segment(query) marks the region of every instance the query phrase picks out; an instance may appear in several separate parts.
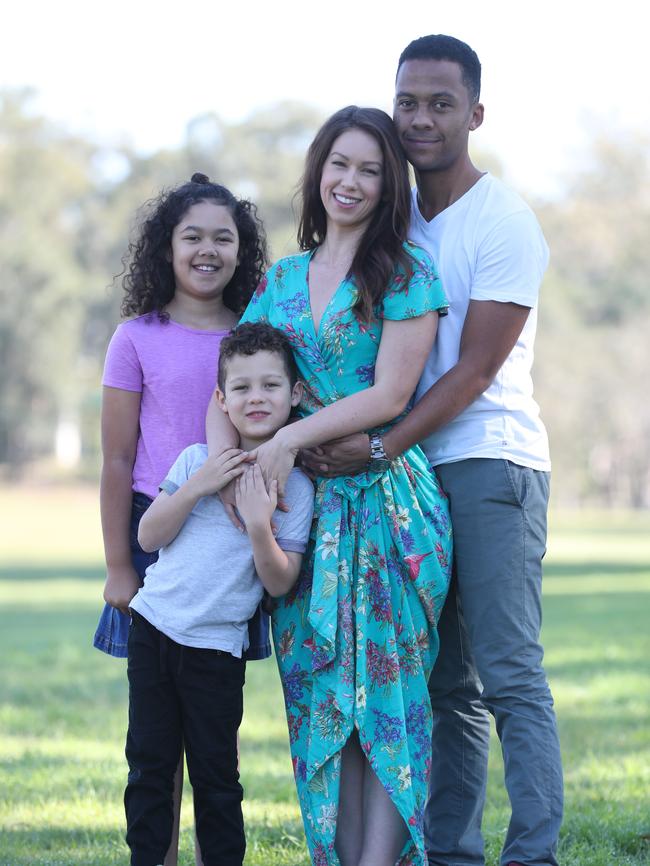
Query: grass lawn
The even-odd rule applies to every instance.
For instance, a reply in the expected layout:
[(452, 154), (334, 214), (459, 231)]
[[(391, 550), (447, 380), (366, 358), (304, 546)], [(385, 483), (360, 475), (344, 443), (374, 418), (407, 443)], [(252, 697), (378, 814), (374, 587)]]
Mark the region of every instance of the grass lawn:
[[(103, 574), (95, 492), (90, 490), (20, 490), (0, 492), (0, 656), (2, 663), (0, 698), (0, 866), (110, 866), (128, 863), (121, 798), (126, 774), (123, 745), (126, 722), (125, 663), (92, 650), (91, 639), (99, 611)], [(650, 636), (650, 514), (554, 514), (545, 576), (545, 625), (546, 667), (556, 699), (565, 767), (566, 809), (560, 852), (561, 866), (641, 866), (650, 862)], [(295, 798), (281, 696), (273, 660), (248, 665), (245, 720), (241, 733), (241, 760), (248, 842), (247, 866), (309, 866)], [(507, 800), (501, 784), (502, 762), (496, 740), (491, 754), (489, 788), (484, 822), (489, 866), (496, 866), (508, 818)], [(192, 865), (191, 790), (186, 790), (179, 864)]]

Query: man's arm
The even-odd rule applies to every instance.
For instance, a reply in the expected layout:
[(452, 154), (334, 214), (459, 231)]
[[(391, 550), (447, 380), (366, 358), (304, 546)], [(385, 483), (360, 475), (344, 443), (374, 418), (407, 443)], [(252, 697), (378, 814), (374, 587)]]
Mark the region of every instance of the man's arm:
[(452, 420), (479, 397), (490, 385), (515, 345), (530, 313), (530, 308), (516, 304), (493, 301), (470, 301), (462, 333), (458, 362), (430, 388), (409, 414), (383, 437), (386, 453), (391, 458), (400, 454)]
[[(462, 333), (459, 360), (440, 380), (433, 385), (405, 418), (387, 432), (383, 438), (385, 451), (390, 458), (394, 458), (452, 420), (483, 393), (489, 386), (515, 345), (529, 315), (530, 308), (516, 304), (493, 301), (470, 301)], [(315, 474), (331, 476), (361, 472), (369, 460), (368, 434), (362, 433), (340, 439), (303, 453), (303, 464)]]

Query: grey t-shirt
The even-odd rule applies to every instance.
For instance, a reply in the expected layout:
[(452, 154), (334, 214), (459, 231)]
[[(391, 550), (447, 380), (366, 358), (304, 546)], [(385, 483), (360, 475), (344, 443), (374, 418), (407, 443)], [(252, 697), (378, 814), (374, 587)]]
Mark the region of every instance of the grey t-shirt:
[[(129, 605), (159, 630), (181, 645), (224, 650), (239, 658), (248, 645), (248, 623), (263, 595), (263, 588), (255, 570), (252, 549), (248, 536), (233, 527), (217, 494), (200, 498), (175, 539), (160, 550), (158, 561), (147, 569), (144, 584)], [(285, 551), (304, 553), (308, 541), (313, 510), (314, 491), (312, 483), (302, 471), (293, 469), (286, 484), (285, 498), (291, 509), (287, 512), (276, 510), (273, 517), (278, 545)], [(207, 445), (197, 444), (187, 448), (181, 453), (160, 488), (171, 495), (204, 463), (207, 456)]]

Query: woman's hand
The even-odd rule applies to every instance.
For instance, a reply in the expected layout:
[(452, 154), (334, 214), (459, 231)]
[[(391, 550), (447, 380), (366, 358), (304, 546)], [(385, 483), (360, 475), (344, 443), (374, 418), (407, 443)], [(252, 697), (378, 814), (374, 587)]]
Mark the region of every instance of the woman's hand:
[(259, 446), (255, 451), (251, 452), (260, 468), (267, 490), (271, 490), (271, 481), (277, 481), (277, 493), (279, 500), (283, 498), (287, 479), (295, 463), (299, 448), (292, 443), (288, 432), (293, 425), (289, 425), (276, 432), (273, 438)]
[(358, 433), (336, 439), (317, 447), (310, 449), (304, 449), (300, 452), (302, 464), (306, 470), (312, 477), (316, 476), (327, 477), (350, 476), (360, 473), (367, 467), (370, 456), (369, 436), (365, 433)]

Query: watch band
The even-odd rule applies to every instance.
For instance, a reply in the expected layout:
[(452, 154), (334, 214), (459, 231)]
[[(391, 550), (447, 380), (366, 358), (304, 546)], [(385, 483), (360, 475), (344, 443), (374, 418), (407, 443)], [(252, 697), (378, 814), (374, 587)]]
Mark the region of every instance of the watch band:
[(387, 459), (387, 456), (384, 449), (382, 437), (379, 433), (373, 433), (369, 435), (370, 451), (370, 460)]

